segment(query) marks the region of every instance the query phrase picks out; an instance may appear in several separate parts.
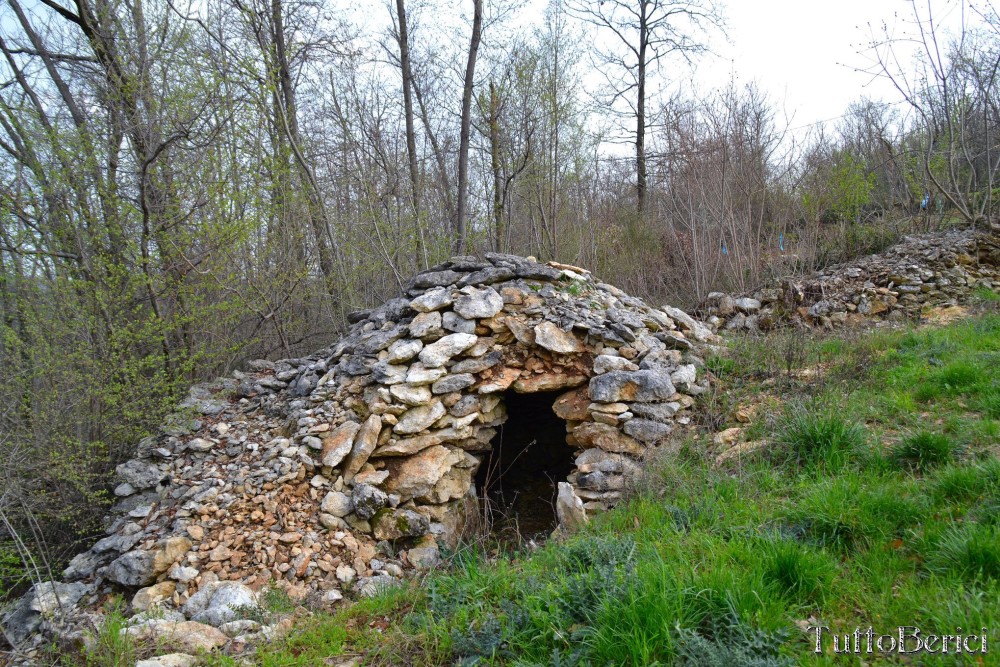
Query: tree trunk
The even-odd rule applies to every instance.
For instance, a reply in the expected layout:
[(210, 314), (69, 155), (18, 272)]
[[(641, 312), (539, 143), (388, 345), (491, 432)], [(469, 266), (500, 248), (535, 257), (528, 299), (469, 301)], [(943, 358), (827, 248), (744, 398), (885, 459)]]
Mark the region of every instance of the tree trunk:
[(455, 228), (455, 243), (454, 248), (456, 255), (465, 252), (467, 242), (468, 170), (471, 122), (471, 107), (476, 61), (482, 32), (483, 0), (474, 0), (474, 14), (472, 32), (464, 83), (462, 109), (458, 172), (458, 198)]
[(499, 96), (495, 82), (491, 79), (490, 84), (489, 112), (488, 121), (493, 189), (494, 249), (498, 252), (504, 252), (504, 238), (505, 234), (503, 222), (504, 208), (504, 192), (501, 156), (500, 127), (499, 116)]
[(637, 105), (636, 110), (636, 143), (637, 197), (637, 212), (641, 220), (645, 213), (647, 205), (647, 175), (645, 145), (645, 113), (646, 91), (646, 55), (648, 40), (648, 19), (646, 2), (640, 2), (638, 65)]
[(317, 246), (320, 269), (325, 279), (328, 289), (332, 292), (335, 281), (335, 269), (333, 245), (321, 195), (313, 174), (302, 152), (302, 144), (297, 121), (295, 101), (295, 93), (286, 49), (282, 10), (282, 0), (272, 0), (271, 9), (272, 35), (275, 61), (278, 71), (278, 80), (283, 108), (278, 122), (285, 131), (301, 177), (302, 187), (307, 191), (309, 219)]
[(426, 267), (428, 263), (424, 248), (424, 231), (421, 219), (421, 211), (418, 167), (415, 136), (412, 82), (412, 72), (410, 58), (409, 41), (405, 5), (405, 0), (396, 0), (398, 27), (398, 42), (400, 54), (400, 65), (402, 77), (406, 142), (409, 164), (411, 196), (416, 234), (416, 265)]

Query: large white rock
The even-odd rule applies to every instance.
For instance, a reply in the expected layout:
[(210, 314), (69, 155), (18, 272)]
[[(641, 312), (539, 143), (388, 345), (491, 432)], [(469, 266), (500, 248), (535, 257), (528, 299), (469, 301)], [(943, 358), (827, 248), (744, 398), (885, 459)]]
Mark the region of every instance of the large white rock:
[(409, 330), (411, 335), (416, 338), (420, 338), (438, 336), (443, 333), (441, 312), (432, 311), (431, 312), (421, 313), (414, 317), (409, 326)]
[(619, 356), (613, 356), (602, 354), (594, 358), (593, 370), (595, 374), (602, 374), (613, 371), (631, 371), (638, 370), (638, 366), (629, 360)]
[(418, 433), (427, 429), (439, 419), (445, 415), (447, 411), (439, 399), (428, 405), (424, 405), (412, 408), (403, 414), (397, 423), (393, 428), (394, 432), (405, 435)]
[(332, 491), (325, 496), (321, 504), (321, 511), (340, 518), (350, 514), (353, 509), (353, 503), (350, 496), (342, 492), (336, 491)]
[(377, 445), (382, 426), (381, 418), (377, 414), (373, 414), (368, 417), (355, 436), (351, 452), (343, 461), (343, 473), (345, 480), (349, 482), (366, 463)]
[(444, 288), (436, 288), (428, 291), (410, 302), (410, 307), (419, 312), (427, 312), (436, 311), (452, 304), (453, 300), (451, 294), (451, 290)]
[(430, 384), (443, 377), (447, 374), (447, 370), (441, 367), (429, 368), (418, 362), (411, 365), (405, 379), (406, 383), (412, 385), (423, 385)]
[(195, 667), (199, 660), (194, 656), (184, 653), (171, 653), (153, 658), (136, 661), (135, 667)]
[(455, 333), (443, 337), (431, 344), (423, 348), (419, 355), (420, 360), (427, 368), (434, 368), (443, 366), (455, 356), (473, 346), (479, 338), (473, 334)]
[(256, 608), (258, 604), (256, 594), (248, 587), (238, 582), (228, 581), (210, 583), (196, 593), (184, 604), (183, 609), (184, 614), (193, 621), (217, 627), (229, 621), (235, 620), (240, 612)]
[(503, 298), (491, 287), (479, 289), (472, 287), (466, 287), (461, 290), (462, 294), (455, 301), (453, 308), (461, 317), (468, 319), (480, 319), (494, 317), (503, 307)]
[(575, 493), (573, 486), (566, 482), (559, 482), (556, 503), (556, 510), (559, 523), (562, 528), (567, 531), (573, 531), (587, 524), (588, 520), (582, 501)]
[(393, 397), (406, 404), (412, 406), (417, 406), (424, 405), (430, 402), (432, 398), (431, 390), (425, 385), (398, 384), (390, 387), (390, 392)]
[(348, 421), (338, 427), (322, 438), (323, 444), (321, 456), (321, 461), (324, 466), (335, 467), (352, 451), (355, 437), (359, 430), (361, 425), (356, 422)]
[(403, 339), (395, 342), (388, 348), (386, 360), (389, 364), (395, 364), (399, 362), (408, 361), (417, 355), (423, 347), (422, 341), (413, 339)]
[(574, 334), (562, 330), (555, 323), (544, 321), (534, 327), (535, 343), (548, 350), (562, 354), (567, 354), (580, 352), (584, 349), (581, 342)]
[(199, 622), (187, 621), (155, 620), (128, 627), (121, 632), (140, 642), (170, 647), (186, 653), (197, 653), (201, 651), (211, 651), (224, 645), (230, 640), (222, 632), (211, 626)]

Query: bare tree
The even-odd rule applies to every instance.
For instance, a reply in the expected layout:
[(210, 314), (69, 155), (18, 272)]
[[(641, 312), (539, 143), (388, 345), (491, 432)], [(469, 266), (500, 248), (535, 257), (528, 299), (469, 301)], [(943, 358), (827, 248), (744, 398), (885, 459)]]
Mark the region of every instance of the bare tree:
[(636, 191), (636, 209), (641, 218), (647, 210), (647, 161), (646, 138), (648, 119), (646, 107), (649, 95), (649, 78), (673, 53), (689, 60), (708, 49), (705, 39), (710, 29), (723, 29), (724, 23), (721, 10), (714, 0), (578, 0), (568, 5), (573, 13), (609, 35), (614, 46), (606, 50), (596, 49), (596, 54), (609, 86), (609, 94), (599, 96), (608, 109), (619, 110), (624, 103), (634, 123), (633, 138), (635, 155)]
[(417, 263), (426, 267), (428, 262), (424, 245), (424, 231), (421, 219), (420, 195), (421, 191), (416, 143), (413, 100), (413, 77), (411, 64), (410, 45), (405, 0), (396, 0), (395, 37), (399, 52), (399, 63), (402, 79), (406, 141), (410, 180), (411, 198), (416, 229), (417, 251)]
[(454, 247), (456, 255), (464, 252), (467, 244), (467, 225), (469, 184), (468, 180), (469, 152), (472, 118), (472, 100), (477, 56), (482, 35), (483, 13), (483, 0), (473, 0), (474, 11), (471, 37), (464, 79), (463, 89), (458, 168), (458, 185), (457, 206), (454, 232), (455, 236)]
[[(1000, 45), (995, 9), (979, 15), (984, 21), (984, 30), (973, 30), (963, 24), (956, 35), (949, 36), (940, 25), (929, 1), (923, 6), (915, 0), (910, 0), (909, 34), (897, 38), (884, 23), (879, 34), (873, 35), (869, 46), (875, 62), (873, 71), (889, 79), (916, 114), (922, 134), (922, 163), (930, 187), (945, 198), (962, 219), (973, 225), (989, 222), (995, 203), (993, 193), (1000, 171), (1000, 153), (995, 149), (998, 126), (997, 110), (1000, 64)], [(899, 50), (915, 48), (919, 64), (915, 72), (901, 63), (909, 58)], [(967, 10), (965, 0), (960, 0), (963, 18)]]

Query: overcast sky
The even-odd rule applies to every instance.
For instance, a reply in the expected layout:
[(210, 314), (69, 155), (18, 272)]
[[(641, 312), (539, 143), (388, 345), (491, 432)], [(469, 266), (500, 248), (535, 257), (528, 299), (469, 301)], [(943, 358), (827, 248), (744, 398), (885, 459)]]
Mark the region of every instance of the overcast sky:
[[(868, 47), (874, 30), (880, 36), (883, 22), (899, 37), (912, 32), (912, 8), (909, 0), (838, 0), (834, 2), (815, 0), (729, 0), (727, 4), (730, 44), (717, 42), (713, 45), (720, 57), (703, 60), (695, 74), (696, 80), (722, 85), (734, 74), (739, 81), (756, 80), (792, 118), (791, 127), (796, 128), (841, 116), (849, 103), (863, 96), (892, 102), (901, 98), (889, 81), (864, 72), (872, 63)], [(961, 25), (962, 9), (956, 0), (932, 0), (936, 20), (952, 30)], [(917, 0), (922, 11), (926, 10), (927, 0)]]
[[(874, 64), (868, 47), (874, 35), (881, 36), (884, 22), (896, 38), (913, 34), (913, 9), (909, 0), (719, 0), (726, 9), (729, 41), (713, 38), (711, 46), (716, 55), (702, 58), (693, 72), (671, 69), (672, 78), (680, 75), (695, 96), (704, 95), (713, 88), (725, 86), (733, 75), (739, 82), (756, 81), (790, 121), (789, 127), (798, 135), (820, 121), (837, 121), (851, 102), (864, 97), (898, 103), (900, 96), (889, 80), (864, 72)], [(957, 32), (964, 22), (974, 27), (979, 17), (959, 0), (915, 0), (922, 14), (926, 15), (929, 1), (935, 20), (946, 31)], [(386, 0), (368, 5), (351, 0), (333, 0), (357, 23), (373, 33), (383, 34), (390, 15)], [(437, 15), (421, 20), (455, 25), (457, 39), (467, 39), (470, 0), (451, 0), (438, 5)], [(512, 29), (527, 29), (540, 21), (548, 0), (524, 0), (523, 8), (511, 19)], [(602, 80), (598, 77), (584, 77), (588, 87)], [(912, 57), (904, 48), (899, 48), (904, 58)], [(989, 0), (964, 0), (973, 4)]]
[[(684, 75), (696, 96), (726, 84), (733, 75), (740, 82), (755, 80), (791, 120), (790, 128), (802, 130), (815, 123), (840, 117), (850, 103), (864, 96), (895, 103), (901, 99), (890, 81), (861, 71), (873, 65), (868, 47), (874, 33), (881, 36), (883, 21), (898, 38), (912, 33), (912, 4), (906, 0), (719, 0), (725, 3), (729, 42), (719, 39), (712, 40), (712, 49), (719, 55), (702, 59), (693, 73)], [(930, 0), (935, 19), (947, 29), (956, 30), (962, 23), (962, 0)], [(548, 0), (529, 0), (518, 23), (530, 22), (532, 16), (540, 16)], [(926, 13), (928, 0), (916, 0), (921, 12)], [(973, 13), (966, 10), (966, 21), (972, 23)]]

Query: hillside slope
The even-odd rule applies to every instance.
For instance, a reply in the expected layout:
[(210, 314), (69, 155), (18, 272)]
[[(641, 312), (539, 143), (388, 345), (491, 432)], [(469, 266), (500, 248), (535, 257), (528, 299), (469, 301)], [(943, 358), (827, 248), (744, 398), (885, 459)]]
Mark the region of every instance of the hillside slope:
[[(865, 632), (897, 636), (899, 626), (916, 626), (922, 641), (935, 634), (934, 651), (907, 658), (914, 664), (1000, 664), (1000, 450), (1000, 316), (996, 296), (984, 293), (974, 301), (975, 315), (950, 325), (842, 335), (808, 341), (789, 369), (786, 335), (735, 342), (732, 353), (709, 361), (725, 384), (708, 408), (741, 433), (717, 439), (711, 433), (683, 442), (680, 456), (656, 461), (635, 488), (629, 503), (604, 515), (579, 534), (538, 549), (500, 555), (480, 548), (452, 555), (451, 567), (416, 586), (356, 605), (336, 615), (307, 615), (283, 643), (260, 650), (252, 665), (358, 664), (679, 665), (770, 665), (833, 664), (833, 633), (852, 635), (859, 628), (863, 664), (894, 664), (905, 658), (897, 652), (866, 653)], [(942, 654), (941, 635), (969, 636), (969, 655)], [(728, 447), (741, 453), (715, 463)], [(816, 627), (821, 626), (821, 652), (815, 653)]]

